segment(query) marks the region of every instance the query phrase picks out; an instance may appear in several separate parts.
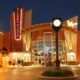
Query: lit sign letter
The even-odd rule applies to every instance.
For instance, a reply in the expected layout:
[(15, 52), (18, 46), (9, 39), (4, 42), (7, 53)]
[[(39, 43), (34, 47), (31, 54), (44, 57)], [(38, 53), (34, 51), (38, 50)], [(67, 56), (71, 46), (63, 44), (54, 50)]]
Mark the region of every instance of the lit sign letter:
[(69, 21), (68, 19), (67, 24), (68, 26), (73, 27), (77, 26), (77, 23), (72, 21)]
[(16, 33), (16, 39), (20, 39), (20, 8), (18, 7), (16, 8), (15, 17), (15, 25), (16, 25), (15, 27), (16, 31), (15, 29)]

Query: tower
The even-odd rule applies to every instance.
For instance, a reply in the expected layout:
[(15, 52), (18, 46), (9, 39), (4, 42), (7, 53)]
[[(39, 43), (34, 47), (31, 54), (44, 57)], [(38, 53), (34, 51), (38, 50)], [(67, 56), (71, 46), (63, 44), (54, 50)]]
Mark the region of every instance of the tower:
[(22, 29), (27, 27), (31, 25), (31, 15), (32, 11), (30, 10), (25, 10), (24, 8), (17, 6), (19, 7), (15, 8), (15, 10), (11, 13), (10, 24), (11, 29), (10, 34), (10, 50), (13, 51), (23, 51), (23, 44), (21, 35), (21, 31)]

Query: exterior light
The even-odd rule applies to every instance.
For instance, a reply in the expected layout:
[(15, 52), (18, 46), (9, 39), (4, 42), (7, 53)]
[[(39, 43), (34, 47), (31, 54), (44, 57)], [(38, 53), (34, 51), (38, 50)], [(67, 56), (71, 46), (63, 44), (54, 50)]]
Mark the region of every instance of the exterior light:
[(57, 31), (61, 28), (62, 22), (62, 20), (61, 19), (56, 17), (57, 18), (53, 18), (52, 21), (52, 30), (53, 28), (56, 32)]
[(56, 19), (53, 21), (53, 25), (56, 27), (60, 27), (61, 25), (61, 20), (60, 19)]

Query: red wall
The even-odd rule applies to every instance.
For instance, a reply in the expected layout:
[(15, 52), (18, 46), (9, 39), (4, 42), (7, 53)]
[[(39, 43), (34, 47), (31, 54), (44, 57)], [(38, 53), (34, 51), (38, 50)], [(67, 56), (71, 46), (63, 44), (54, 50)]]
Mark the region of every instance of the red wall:
[[(15, 39), (15, 34), (16, 30), (14, 29), (16, 29), (14, 19), (15, 21), (14, 11), (12, 14), (11, 12), (11, 16), (10, 23), (11, 21), (10, 25), (11, 24), (10, 37), (10, 44), (11, 48), (10, 46), (11, 51), (22, 51), (23, 50), (23, 46), (22, 39), (18, 40)], [(22, 23), (22, 27), (23, 29), (23, 25)], [(23, 10), (23, 12), (24, 12), (24, 11)], [(23, 19), (23, 18), (22, 17), (22, 19)], [(23, 20), (22, 21), (23, 23)]]
[(7, 48), (9, 52), (10, 50), (10, 32), (3, 32), (3, 47)]

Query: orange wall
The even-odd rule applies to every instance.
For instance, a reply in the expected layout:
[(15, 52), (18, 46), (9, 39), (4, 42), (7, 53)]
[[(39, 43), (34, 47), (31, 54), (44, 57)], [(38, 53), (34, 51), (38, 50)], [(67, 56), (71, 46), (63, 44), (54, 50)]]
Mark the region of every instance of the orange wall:
[(77, 61), (80, 61), (80, 31), (78, 31), (77, 34)]
[[(51, 29), (45, 30), (47, 29), (43, 30), (37, 31), (32, 32), (32, 41), (37, 39), (37, 37), (45, 35), (44, 34), (44, 32), (52, 32), (53, 35), (55, 35), (55, 31), (54, 33)], [(64, 35), (62, 31), (61, 31), (57, 34), (59, 34), (58, 38), (61, 40), (64, 40)]]

